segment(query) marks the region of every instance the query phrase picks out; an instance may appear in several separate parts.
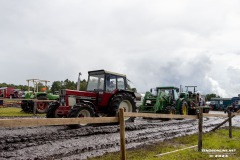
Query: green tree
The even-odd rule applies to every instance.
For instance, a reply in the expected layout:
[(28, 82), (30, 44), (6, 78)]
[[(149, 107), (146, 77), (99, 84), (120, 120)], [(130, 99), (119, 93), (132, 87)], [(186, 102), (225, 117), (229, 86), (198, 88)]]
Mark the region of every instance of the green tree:
[[(60, 91), (62, 89), (69, 89), (76, 90), (77, 88), (77, 82), (71, 81), (68, 79), (67, 79), (63, 81), (54, 81), (52, 84), (51, 88), (51, 92), (53, 93), (57, 91)], [(80, 84), (80, 90), (85, 91), (87, 86), (87, 82), (85, 79), (81, 81)]]
[(73, 81), (71, 81), (67, 79), (64, 81), (65, 88), (67, 89), (71, 89), (76, 90), (76, 83)]
[(87, 82), (84, 78), (80, 83), (80, 90), (85, 91), (86, 91), (87, 87)]
[(207, 94), (206, 97), (206, 101), (210, 101), (212, 97), (213, 98), (220, 98), (220, 96), (213, 93), (209, 94)]
[(52, 84), (51, 88), (51, 92), (54, 93), (57, 91), (60, 91), (62, 88), (62, 82), (60, 81), (54, 81)]

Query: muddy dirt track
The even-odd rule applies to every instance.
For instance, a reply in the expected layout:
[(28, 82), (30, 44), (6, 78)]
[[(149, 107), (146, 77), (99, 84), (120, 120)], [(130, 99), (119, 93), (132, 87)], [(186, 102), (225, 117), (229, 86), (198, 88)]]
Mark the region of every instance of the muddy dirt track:
[[(87, 126), (77, 129), (70, 129), (66, 126), (54, 126), (32, 127), (10, 128), (0, 128), (0, 160), (5, 159), (69, 159), (86, 159), (90, 157), (102, 156), (105, 153), (110, 152), (119, 151), (120, 147), (119, 125), (103, 125), (101, 126)], [(126, 123), (126, 147), (131, 148), (140, 147), (141, 145), (150, 144), (181, 136), (193, 134), (198, 132), (198, 120), (192, 120), (188, 119), (182, 120), (172, 120), (168, 121), (156, 120), (150, 120), (139, 118), (137, 118), (134, 123)], [(225, 118), (210, 117), (212, 118), (204, 118), (204, 126), (203, 130), (207, 132), (214, 128), (218, 124), (222, 122)], [(233, 125), (240, 124), (240, 119), (236, 117), (233, 120)]]

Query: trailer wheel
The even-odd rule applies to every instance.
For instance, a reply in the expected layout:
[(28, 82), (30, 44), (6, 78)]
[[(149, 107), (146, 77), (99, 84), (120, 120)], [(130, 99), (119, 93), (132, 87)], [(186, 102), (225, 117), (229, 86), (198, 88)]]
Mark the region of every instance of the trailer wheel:
[(49, 118), (60, 118), (63, 117), (58, 115), (57, 116), (56, 111), (60, 105), (58, 105), (60, 104), (56, 102), (51, 104), (50, 104), (47, 110), (46, 117)]
[[(133, 95), (129, 94), (131, 93), (126, 93), (122, 92), (124, 93), (118, 93), (112, 97), (111, 101), (110, 99), (109, 108), (109, 112), (108, 116), (117, 116), (118, 114), (119, 108), (124, 108), (124, 111), (127, 112), (136, 112), (136, 106)], [(124, 118), (125, 120), (125, 121), (129, 122), (133, 122), (135, 118), (133, 117), (128, 117)]]
[[(70, 110), (70, 111), (68, 115), (69, 118), (77, 118), (77, 117), (81, 118), (86, 117), (94, 117), (95, 114), (93, 108), (88, 104), (81, 103), (76, 105)], [(70, 128), (78, 128), (82, 126), (86, 126), (88, 124), (82, 123), (80, 124), (69, 125)]]

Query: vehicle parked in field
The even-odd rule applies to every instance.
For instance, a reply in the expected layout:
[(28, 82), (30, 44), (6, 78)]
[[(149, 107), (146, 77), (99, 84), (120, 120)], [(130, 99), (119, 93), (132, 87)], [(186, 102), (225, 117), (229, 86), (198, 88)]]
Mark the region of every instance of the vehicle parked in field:
[[(124, 108), (125, 112), (136, 112), (135, 96), (134, 92), (127, 90), (127, 82), (126, 75), (112, 72), (104, 70), (96, 70), (94, 71), (88, 71), (88, 78), (87, 87), (86, 91), (73, 90), (65, 89), (61, 90), (60, 95), (59, 101), (51, 104), (49, 107), (47, 114), (47, 118), (66, 117), (74, 118), (75, 117), (86, 117), (109, 116), (117, 116), (119, 108)], [(125, 118), (129, 121), (134, 121), (134, 118)], [(71, 127), (78, 127), (81, 125), (74, 125)]]
[(21, 97), (21, 93), (22, 93), (20, 89), (16, 89), (13, 87), (1, 87), (0, 90), (0, 98), (20, 98)]
[(231, 104), (228, 105), (224, 110), (225, 113), (229, 112), (227, 111), (236, 112), (240, 110), (240, 97), (234, 97), (232, 98), (231, 99)]
[(144, 97), (142, 101), (142, 105), (140, 105), (139, 110), (138, 112), (143, 113), (155, 113), (174, 114), (187, 114), (187, 106), (185, 101), (184, 100), (180, 100), (178, 95), (179, 91), (179, 88), (172, 86), (166, 86), (162, 87), (157, 87), (151, 90), (146, 92)]
[[(27, 100), (22, 100), (21, 105), (22, 110), (27, 113), (33, 113), (34, 107), (34, 101), (28, 99), (43, 100), (57, 100), (59, 97), (59, 95), (55, 95), (51, 93), (48, 93), (46, 92), (47, 82), (50, 82), (46, 80), (33, 79), (29, 79), (27, 80), (28, 84), (28, 91), (26, 91), (24, 92), (24, 96), (23, 98)], [(50, 102), (46, 102), (42, 101), (44, 102), (37, 102), (37, 104), (36, 109), (37, 113), (46, 113), (49, 103)], [(43, 87), (43, 90), (39, 92), (38, 89), (38, 84), (41, 82), (45, 82), (45, 87)], [(30, 91), (29, 81), (33, 83), (33, 91)]]
[(196, 115), (198, 112), (198, 107), (201, 106), (203, 107), (203, 113), (209, 113), (210, 109), (210, 107), (206, 105), (205, 104), (205, 98), (201, 97), (200, 93), (197, 93), (197, 89), (196, 91), (197, 86), (184, 86), (186, 87), (186, 91), (185, 92), (181, 92), (180, 94), (180, 98), (183, 98), (187, 104), (188, 108), (188, 114), (191, 115)]

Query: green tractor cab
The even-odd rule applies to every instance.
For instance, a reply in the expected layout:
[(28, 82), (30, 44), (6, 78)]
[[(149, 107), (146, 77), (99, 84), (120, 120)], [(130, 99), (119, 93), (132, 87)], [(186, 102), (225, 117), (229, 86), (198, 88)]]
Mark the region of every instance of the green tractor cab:
[(146, 93), (143, 99), (142, 105), (140, 105), (139, 110), (139, 112), (144, 113), (157, 113), (174, 114), (178, 114), (179, 112), (178, 108), (176, 107), (176, 103), (178, 99), (178, 96), (179, 88), (171, 86), (167, 87), (157, 87), (154, 89), (155, 93), (154, 94), (152, 89)]

